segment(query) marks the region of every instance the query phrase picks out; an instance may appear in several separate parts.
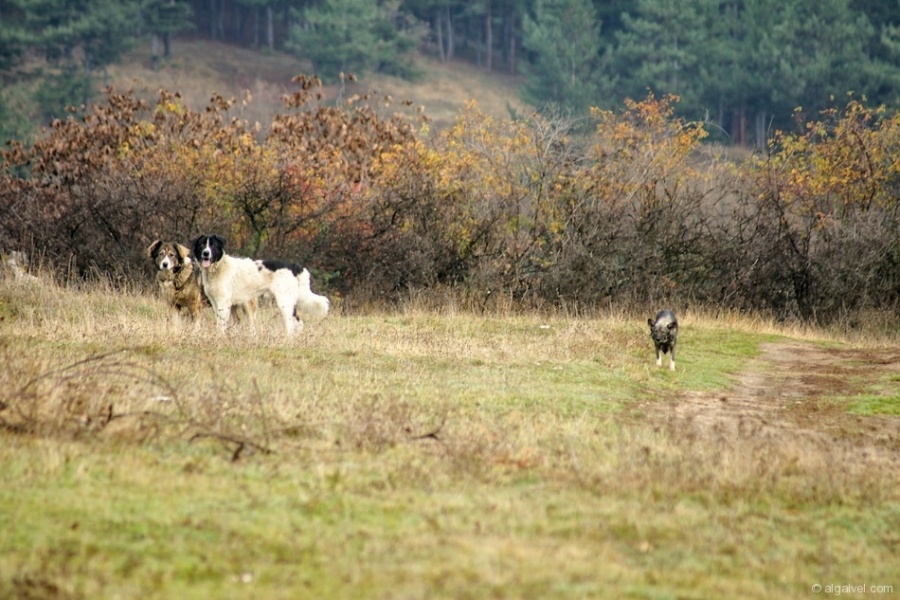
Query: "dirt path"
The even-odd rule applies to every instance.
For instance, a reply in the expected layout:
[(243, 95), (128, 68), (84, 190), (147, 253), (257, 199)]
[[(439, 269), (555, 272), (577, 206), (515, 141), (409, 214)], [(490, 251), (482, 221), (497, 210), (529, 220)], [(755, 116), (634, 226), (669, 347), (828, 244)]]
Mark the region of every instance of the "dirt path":
[(733, 389), (720, 394), (691, 393), (673, 401), (664, 409), (670, 426), (683, 428), (703, 436), (715, 435), (734, 440), (751, 438), (759, 443), (782, 445), (800, 455), (817, 455), (854, 469), (864, 469), (869, 466), (900, 472), (900, 417), (848, 415), (842, 402), (833, 400), (835, 396), (858, 394), (869, 384), (878, 381), (899, 388), (890, 395), (900, 396), (900, 381), (890, 382), (885, 376), (900, 373), (900, 353), (889, 350), (861, 350), (824, 347), (797, 342), (765, 345), (762, 355), (750, 362)]

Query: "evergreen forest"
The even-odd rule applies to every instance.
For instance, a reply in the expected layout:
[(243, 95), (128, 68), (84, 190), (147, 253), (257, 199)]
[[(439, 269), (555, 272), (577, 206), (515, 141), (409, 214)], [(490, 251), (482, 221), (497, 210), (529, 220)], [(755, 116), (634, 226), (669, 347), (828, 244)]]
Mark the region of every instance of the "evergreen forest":
[[(798, 119), (846, 103), (847, 95), (895, 108), (900, 87), (900, 2), (893, 0), (219, 0), (0, 0), (0, 75), (5, 85), (27, 78), (38, 78), (34, 100), (44, 121), (64, 115), (67, 106), (84, 104), (101, 91), (97, 74), (135, 44), (152, 44), (154, 61), (170, 59), (172, 36), (197, 36), (269, 52), (290, 52), (310, 62), (314, 73), (327, 83), (336, 81), (340, 73), (381, 72), (416, 78), (411, 56), (419, 51), (446, 61), (470, 61), (486, 71), (500, 71), (522, 77), (521, 97), (535, 108), (582, 114), (590, 107), (620, 108), (624, 100), (672, 94), (678, 96), (677, 114), (706, 123), (712, 140), (761, 148), (776, 130), (790, 129)], [(28, 132), (0, 94), (0, 132), (6, 140)]]

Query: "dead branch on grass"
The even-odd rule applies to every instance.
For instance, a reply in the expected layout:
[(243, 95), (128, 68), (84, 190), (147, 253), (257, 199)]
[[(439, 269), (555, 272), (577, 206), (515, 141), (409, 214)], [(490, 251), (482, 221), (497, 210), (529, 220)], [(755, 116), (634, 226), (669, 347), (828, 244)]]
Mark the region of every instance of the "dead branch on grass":
[(217, 432), (205, 431), (203, 432), (198, 432), (191, 436), (188, 441), (191, 443), (198, 439), (211, 438), (221, 442), (236, 445), (231, 458), (232, 462), (236, 462), (243, 454), (248, 449), (252, 449), (267, 455), (275, 454), (275, 451), (270, 448), (247, 439)]

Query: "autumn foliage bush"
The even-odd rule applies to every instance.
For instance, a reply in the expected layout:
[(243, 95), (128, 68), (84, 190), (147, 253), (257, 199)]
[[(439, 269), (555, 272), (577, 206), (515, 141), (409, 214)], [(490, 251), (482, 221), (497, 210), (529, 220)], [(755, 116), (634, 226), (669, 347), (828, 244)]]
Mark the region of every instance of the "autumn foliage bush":
[(6, 245), (30, 249), (59, 274), (86, 276), (96, 272), (127, 282), (147, 280), (143, 249), (157, 237), (187, 242), (202, 231), (225, 235), (234, 254), (285, 257), (311, 267), (324, 292), (363, 302), (399, 298), (413, 290), (454, 288), (482, 304), (499, 295), (523, 306), (621, 306), (638, 310), (694, 303), (825, 322), (849, 318), (863, 310), (895, 311), (900, 303), (898, 228), (898, 117), (854, 100), (791, 132), (777, 132), (767, 152), (737, 163), (704, 143), (705, 129), (674, 116), (674, 96), (628, 101), (621, 111), (594, 111), (582, 119), (534, 114), (499, 120), (467, 105), (450, 128), (435, 132), (409, 106), (396, 109), (388, 97), (343, 91), (338, 101), (325, 102), (316, 78), (301, 76), (267, 132), (240, 118), (250, 99), (213, 98), (203, 112), (189, 111), (178, 95), (163, 91), (152, 106), (129, 93), (108, 92), (105, 102), (55, 124), (31, 147), (15, 142), (2, 155), (0, 231)]

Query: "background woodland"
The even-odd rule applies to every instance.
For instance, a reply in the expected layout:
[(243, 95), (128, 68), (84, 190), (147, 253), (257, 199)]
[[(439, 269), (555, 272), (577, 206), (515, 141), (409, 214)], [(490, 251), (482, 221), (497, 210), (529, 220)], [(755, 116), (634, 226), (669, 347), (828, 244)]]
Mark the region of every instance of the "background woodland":
[(151, 46), (154, 66), (177, 59), (171, 40), (187, 36), (251, 48), (269, 56), (287, 52), (305, 65), (294, 73), (315, 73), (327, 84), (337, 83), (340, 73), (385, 73), (413, 79), (422, 74), (414, 58), (423, 54), (444, 63), (464, 61), (486, 71), (521, 77), (521, 98), (538, 109), (553, 107), (579, 116), (592, 107), (619, 109), (626, 98), (679, 95), (678, 115), (706, 124), (711, 140), (763, 149), (775, 131), (793, 128), (798, 106), (803, 118), (814, 118), (820, 110), (843, 105), (848, 91), (875, 104), (897, 108), (900, 79), (900, 3), (893, 0), (465, 0), (29, 0), (0, 0), (0, 74), (8, 91), (0, 95), (0, 138), (25, 137), (34, 133), (32, 127), (66, 115), (66, 106), (87, 104), (103, 86), (104, 70), (136, 45)]
[(621, 112), (593, 110), (590, 123), (536, 114), (515, 120), (494, 119), (469, 106), (451, 127), (429, 134), (427, 120), (405, 117), (380, 96), (350, 96), (339, 105), (319, 100), (320, 81), (303, 76), (266, 133), (234, 116), (238, 102), (217, 97), (202, 111), (187, 110), (176, 93), (163, 92), (152, 106), (128, 94), (111, 94), (81, 119), (56, 120), (48, 135), (29, 146), (17, 142), (2, 155), (7, 168), (0, 182), (0, 233), (67, 276), (103, 275), (124, 283), (149, 279), (143, 249), (158, 236), (189, 242), (197, 233), (215, 231), (227, 237), (233, 254), (288, 257), (312, 268), (320, 289), (352, 303), (397, 299), (416, 289), (455, 289), (478, 305), (498, 293), (526, 306), (648, 306), (695, 303), (821, 322), (851, 322), (864, 313), (897, 310), (900, 293), (897, 201), (900, 116), (854, 101), (807, 124), (803, 132), (774, 137), (768, 152), (738, 163), (704, 142), (704, 127), (675, 116), (672, 97), (629, 101)]
[[(0, 1), (0, 67), (7, 82), (30, 81), (43, 117), (6, 119), (7, 129), (22, 129), (0, 154), (0, 236), (5, 250), (23, 248), (58, 278), (107, 277), (122, 288), (149, 281), (143, 250), (156, 237), (188, 242), (199, 233), (220, 232), (234, 254), (288, 258), (312, 268), (318, 288), (350, 307), (396, 301), (417, 290), (453, 291), (480, 308), (500, 295), (522, 306), (625, 307), (641, 311), (664, 304), (765, 312), (777, 318), (854, 326), (864, 321), (888, 322), (900, 305), (897, 193), (898, 118), (895, 110), (891, 41), (900, 8), (873, 2), (689, 2), (672, 11), (660, 0), (633, 3), (562, 1), (356, 3), (350, 0), (318, 2), (59, 2)], [(153, 44), (152, 61), (165, 61), (174, 35), (208, 36), (270, 52), (296, 52), (324, 76), (299, 75), (266, 126), (243, 118), (253, 99), (214, 95), (204, 107), (192, 108), (177, 90), (161, 90), (155, 98), (111, 89), (98, 96), (92, 91), (102, 73), (130, 44)], [(416, 77), (414, 52), (434, 53), (442, 60), (474, 60), (486, 70), (504, 68), (522, 74), (522, 96), (541, 108), (511, 111), (507, 119), (485, 114), (474, 103), (459, 110), (455, 120), (436, 129), (423, 110), (366, 90), (348, 68)], [(747, 115), (761, 115), (763, 142), (751, 156), (720, 140), (745, 141)], [(779, 67), (800, 70), (804, 85), (774, 74), (765, 60), (752, 69), (741, 61), (758, 58), (774, 43)], [(593, 26), (584, 39), (561, 27), (563, 23)], [(677, 25), (689, 18), (704, 25), (681, 37)], [(73, 92), (83, 93), (83, 104), (60, 111)], [(549, 64), (547, 56), (590, 62)], [(326, 49), (335, 62), (323, 61), (313, 49)], [(809, 29), (821, 26), (831, 43)], [(754, 100), (744, 92), (767, 90)]]

